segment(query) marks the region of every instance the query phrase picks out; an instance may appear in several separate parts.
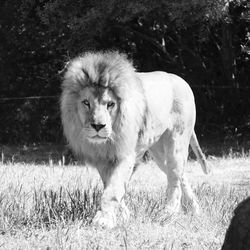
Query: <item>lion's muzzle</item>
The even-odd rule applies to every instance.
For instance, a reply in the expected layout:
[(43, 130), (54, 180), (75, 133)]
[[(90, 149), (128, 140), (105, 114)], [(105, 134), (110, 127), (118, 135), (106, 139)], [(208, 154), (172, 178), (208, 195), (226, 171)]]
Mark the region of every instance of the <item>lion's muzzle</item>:
[(96, 124), (92, 123), (91, 126), (93, 128), (98, 132), (107, 125), (105, 124)]

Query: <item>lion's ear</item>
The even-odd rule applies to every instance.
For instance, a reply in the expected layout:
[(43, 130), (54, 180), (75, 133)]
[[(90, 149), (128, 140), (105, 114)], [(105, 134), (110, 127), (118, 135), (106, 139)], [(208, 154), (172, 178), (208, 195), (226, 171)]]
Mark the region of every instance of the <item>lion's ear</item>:
[(70, 61), (67, 61), (64, 65), (62, 69), (58, 71), (58, 73), (59, 77), (63, 79), (65, 73), (68, 69), (68, 67), (70, 63)]
[(83, 67), (82, 70), (82, 71), (85, 76), (85, 79), (89, 81), (90, 78), (88, 73), (87, 70), (86, 71)]

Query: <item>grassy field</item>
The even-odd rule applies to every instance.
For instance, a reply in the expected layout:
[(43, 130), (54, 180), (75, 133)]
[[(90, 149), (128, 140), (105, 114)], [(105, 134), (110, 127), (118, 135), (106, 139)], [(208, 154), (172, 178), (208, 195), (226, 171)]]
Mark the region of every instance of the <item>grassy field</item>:
[(250, 195), (250, 158), (247, 154), (240, 157), (231, 156), (216, 158), (210, 158), (209, 162), (213, 165), (213, 173), (207, 176), (203, 175), (200, 167), (196, 161), (189, 162), (186, 171), (189, 179), (197, 195), (203, 211), (201, 216), (181, 213), (171, 218), (164, 213), (164, 205), (166, 201), (166, 191), (167, 181), (166, 177), (152, 162), (141, 164), (133, 176), (125, 198), (132, 215), (130, 220), (126, 225), (119, 221), (119, 226), (112, 230), (105, 230), (91, 226), (91, 221), (98, 208), (102, 187), (99, 177), (95, 171), (87, 167), (71, 166), (60, 166), (56, 164), (40, 164), (9, 162), (0, 165), (0, 249), (122, 249), (220, 249), (223, 241), (226, 229), (231, 219), (233, 210), (238, 203)]

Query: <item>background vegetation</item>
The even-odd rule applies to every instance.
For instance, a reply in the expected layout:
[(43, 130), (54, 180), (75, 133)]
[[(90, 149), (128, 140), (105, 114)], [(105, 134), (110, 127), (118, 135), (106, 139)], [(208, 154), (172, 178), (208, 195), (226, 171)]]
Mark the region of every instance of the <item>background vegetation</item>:
[[(66, 61), (84, 51), (91, 49), (118, 49), (129, 54), (134, 60), (136, 68), (141, 71), (163, 70), (178, 74), (188, 81), (193, 88), (198, 106), (198, 114), (197, 129), (199, 134), (208, 137), (236, 138), (239, 143), (249, 142), (250, 118), (250, 70), (250, 32), (249, 28), (250, 16), (250, 7), (246, 0), (192, 0), (188, 1), (164, 0), (153, 1), (149, 0), (91, 0), (87, 1), (73, 0), (2, 0), (0, 7), (0, 111), (1, 115), (0, 124), (0, 143), (62, 142), (62, 135), (59, 112), (60, 78), (58, 73), (63, 67)], [(5, 98), (22, 97), (47, 96), (39, 99), (3, 99)]]

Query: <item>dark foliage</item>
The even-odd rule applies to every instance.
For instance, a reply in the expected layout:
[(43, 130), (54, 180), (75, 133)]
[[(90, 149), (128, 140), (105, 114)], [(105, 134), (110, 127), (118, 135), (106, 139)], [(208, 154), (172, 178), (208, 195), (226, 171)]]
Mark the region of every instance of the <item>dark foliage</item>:
[[(250, 89), (250, 62), (249, 7), (246, 0), (236, 0), (223, 4), (219, 0), (195, 1), (187, 1), (161, 0), (156, 2), (152, 1), (93, 0), (89, 1), (29, 0), (2, 0), (0, 8), (0, 110), (1, 114), (0, 125), (0, 143), (62, 142), (62, 135), (59, 110), (60, 78), (58, 73), (69, 59), (84, 51), (91, 49), (118, 49), (127, 53), (133, 58), (136, 68), (141, 71), (162, 70), (178, 74), (190, 83), (194, 91), (198, 108), (197, 131), (205, 136), (221, 136), (225, 138), (237, 138), (240, 142), (245, 140), (249, 141), (250, 119), (249, 99)], [(49, 98), (8, 100), (1, 98), (22, 97), (28, 96), (47, 96)]]

